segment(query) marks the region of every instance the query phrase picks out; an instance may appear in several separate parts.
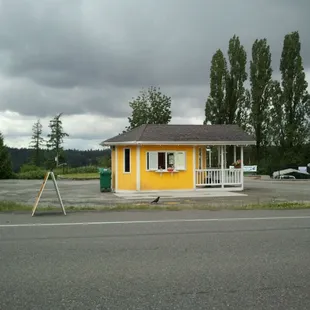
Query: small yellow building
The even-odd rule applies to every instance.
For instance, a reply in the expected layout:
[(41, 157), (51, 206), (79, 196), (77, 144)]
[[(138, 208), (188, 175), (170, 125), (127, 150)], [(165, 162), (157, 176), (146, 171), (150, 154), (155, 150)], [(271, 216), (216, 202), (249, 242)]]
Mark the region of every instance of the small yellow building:
[[(128, 132), (116, 136), (102, 142), (101, 146), (110, 146), (111, 150), (112, 174), (112, 191), (117, 192), (130, 191), (195, 190), (199, 188), (218, 188), (229, 190), (243, 190), (243, 146), (256, 144), (253, 138), (236, 125), (171, 125), (149, 124), (140, 126)], [(239, 149), (241, 166), (236, 168), (227, 164), (226, 153), (226, 146), (234, 146), (234, 162), (237, 162), (237, 148)], [(218, 154), (215, 164), (211, 162), (211, 146), (213, 150), (216, 145)]]

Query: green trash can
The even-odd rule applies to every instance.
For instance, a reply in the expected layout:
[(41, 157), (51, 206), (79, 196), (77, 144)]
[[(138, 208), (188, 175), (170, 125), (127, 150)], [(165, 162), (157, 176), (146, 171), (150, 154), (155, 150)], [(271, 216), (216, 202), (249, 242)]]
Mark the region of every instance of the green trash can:
[(103, 192), (110, 192), (111, 190), (111, 176), (112, 174), (110, 169), (100, 168), (99, 167), (100, 181), (100, 191)]

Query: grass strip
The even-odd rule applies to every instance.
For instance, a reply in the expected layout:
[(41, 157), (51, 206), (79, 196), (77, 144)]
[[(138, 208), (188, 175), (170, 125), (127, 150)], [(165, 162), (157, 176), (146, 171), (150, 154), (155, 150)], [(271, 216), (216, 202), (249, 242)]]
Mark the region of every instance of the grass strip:
[[(220, 205), (220, 206), (195, 203), (195, 204), (185, 204), (168, 205), (162, 204), (154, 205), (147, 203), (134, 203), (94, 206), (65, 206), (66, 211), (72, 212), (85, 211), (171, 211), (194, 210), (207, 210), (211, 211), (226, 210), (287, 210), (306, 209), (310, 209), (310, 202), (277, 202), (275, 203), (245, 204), (241, 205)], [(33, 206), (11, 201), (0, 201), (0, 212), (32, 211)], [(60, 207), (42, 205), (37, 208), (37, 212), (46, 211), (61, 211)]]

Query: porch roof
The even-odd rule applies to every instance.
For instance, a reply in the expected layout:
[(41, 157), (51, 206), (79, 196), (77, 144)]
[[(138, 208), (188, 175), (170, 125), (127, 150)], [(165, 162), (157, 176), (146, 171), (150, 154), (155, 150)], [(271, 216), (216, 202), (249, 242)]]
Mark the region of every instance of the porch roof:
[(111, 145), (147, 144), (149, 145), (153, 144), (170, 145), (204, 145), (255, 145), (256, 143), (254, 138), (248, 134), (237, 125), (187, 125), (153, 124), (146, 124), (133, 129), (133, 130), (123, 133), (106, 140), (101, 143), (102, 146)]

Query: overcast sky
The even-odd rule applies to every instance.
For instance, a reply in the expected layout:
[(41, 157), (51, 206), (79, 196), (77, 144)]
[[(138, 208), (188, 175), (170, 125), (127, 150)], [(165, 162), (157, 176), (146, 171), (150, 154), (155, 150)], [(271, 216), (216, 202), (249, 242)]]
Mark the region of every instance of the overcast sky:
[(32, 125), (39, 117), (44, 125), (44, 135), (48, 130), (48, 120), (62, 111), (64, 129), (70, 136), (65, 143), (65, 148), (100, 149), (99, 142), (121, 132), (127, 124), (127, 118), (130, 113), (128, 102), (137, 95), (142, 87), (160, 86), (163, 92), (172, 97), (172, 123), (202, 123), (205, 101), (209, 92), (209, 72), (212, 55), (219, 47), (226, 53), (229, 39), (236, 33), (247, 50), (249, 60), (252, 42), (257, 38), (267, 38), (272, 50), (274, 74), (277, 76), (284, 35), (289, 32), (299, 30), (302, 42), (302, 54), (308, 82), (310, 78), (310, 45), (309, 36), (310, 22), (309, 18), (310, 6), (309, 0), (175, 0), (0, 0), (0, 130), (4, 134), (6, 144), (13, 147), (28, 147)]

